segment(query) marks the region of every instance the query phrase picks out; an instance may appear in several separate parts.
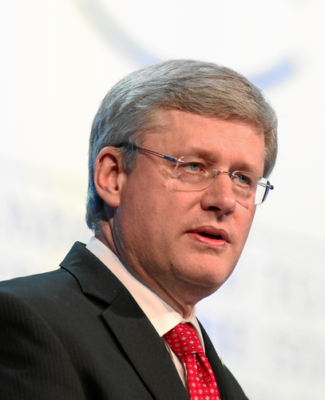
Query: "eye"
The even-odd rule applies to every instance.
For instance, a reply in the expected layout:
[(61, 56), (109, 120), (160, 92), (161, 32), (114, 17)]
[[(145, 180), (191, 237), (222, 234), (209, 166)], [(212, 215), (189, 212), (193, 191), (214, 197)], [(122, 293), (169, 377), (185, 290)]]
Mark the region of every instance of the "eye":
[(237, 173), (233, 175), (237, 182), (242, 185), (249, 185), (251, 184), (251, 180), (248, 176), (241, 173)]
[(184, 166), (185, 169), (189, 172), (196, 173), (194, 172), (199, 172), (202, 168), (202, 167), (199, 163), (195, 162), (190, 162), (192, 163), (186, 163)]
[(177, 174), (182, 176), (183, 178), (190, 179), (201, 179), (207, 177), (209, 174), (209, 163), (205, 160), (194, 157), (183, 157), (181, 158), (182, 162), (178, 164), (177, 169)]
[(201, 174), (205, 175), (207, 173), (208, 169), (208, 167), (204, 161), (199, 160), (188, 160), (179, 166), (183, 172), (188, 174), (195, 175)]

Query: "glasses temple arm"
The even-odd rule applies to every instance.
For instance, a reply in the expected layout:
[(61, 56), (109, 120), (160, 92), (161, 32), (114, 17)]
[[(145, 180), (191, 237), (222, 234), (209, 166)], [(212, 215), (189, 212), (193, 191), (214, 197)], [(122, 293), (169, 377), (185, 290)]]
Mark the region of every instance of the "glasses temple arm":
[(180, 163), (184, 163), (184, 162), (174, 157), (170, 156), (160, 153), (147, 149), (134, 145), (130, 145), (135, 149), (137, 149), (141, 151), (155, 156), (169, 161), (175, 163), (179, 162)]
[(258, 185), (262, 186), (271, 190), (275, 189), (274, 188), (274, 186), (268, 183), (269, 184), (267, 184), (260, 182), (259, 181)]

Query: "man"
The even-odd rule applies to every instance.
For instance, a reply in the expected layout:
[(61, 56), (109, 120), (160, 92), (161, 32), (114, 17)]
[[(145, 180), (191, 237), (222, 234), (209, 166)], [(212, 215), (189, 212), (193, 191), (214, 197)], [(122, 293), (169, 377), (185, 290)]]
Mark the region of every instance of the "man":
[(1, 301), (0, 360), (0, 399), (158, 399), (162, 400), (247, 399), (231, 373), (221, 362), (206, 333), (195, 317), (195, 304), (218, 289), (232, 273), (243, 249), (254, 217), (256, 206), (264, 201), (268, 191), (273, 188), (266, 178), (274, 166), (277, 147), (275, 114), (258, 89), (236, 72), (213, 64), (186, 60), (176, 60), (154, 65), (135, 72), (123, 79), (107, 94), (94, 120), (90, 139), (87, 223), (95, 235), (86, 246), (76, 243), (57, 271), (2, 283), (0, 290)]

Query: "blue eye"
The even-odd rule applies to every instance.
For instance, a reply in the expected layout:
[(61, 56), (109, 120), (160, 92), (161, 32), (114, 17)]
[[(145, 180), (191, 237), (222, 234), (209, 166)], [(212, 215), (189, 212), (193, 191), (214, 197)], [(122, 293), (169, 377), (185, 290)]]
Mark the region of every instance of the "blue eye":
[(189, 163), (185, 165), (185, 168), (190, 172), (198, 172), (200, 169), (200, 164), (196, 163)]
[(239, 183), (243, 185), (249, 185), (251, 181), (250, 182), (250, 178), (245, 175), (241, 174), (235, 175), (234, 174), (234, 178), (236, 178)]

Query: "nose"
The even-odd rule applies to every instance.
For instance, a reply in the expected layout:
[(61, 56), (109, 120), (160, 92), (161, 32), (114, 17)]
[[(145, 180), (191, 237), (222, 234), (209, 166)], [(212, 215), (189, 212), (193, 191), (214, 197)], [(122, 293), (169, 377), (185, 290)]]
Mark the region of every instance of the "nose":
[(204, 191), (201, 202), (203, 209), (207, 210), (212, 209), (216, 211), (219, 215), (225, 214), (229, 214), (234, 212), (236, 205), (236, 201), (235, 196), (232, 189), (232, 183), (230, 175), (227, 171), (218, 171), (217, 175), (214, 180)]

